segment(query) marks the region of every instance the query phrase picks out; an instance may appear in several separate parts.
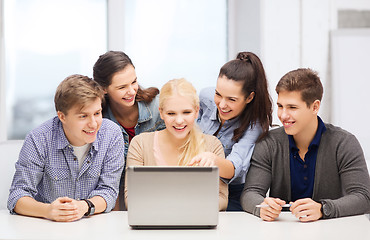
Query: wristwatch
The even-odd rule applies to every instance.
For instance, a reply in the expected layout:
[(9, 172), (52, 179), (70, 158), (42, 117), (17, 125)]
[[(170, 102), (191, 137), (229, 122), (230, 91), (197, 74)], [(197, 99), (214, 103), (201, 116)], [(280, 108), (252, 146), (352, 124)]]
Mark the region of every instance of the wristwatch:
[(321, 207), (321, 211), (323, 215), (323, 217), (324, 219), (330, 217), (331, 213), (331, 209), (329, 205), (326, 201), (321, 201), (322, 206)]
[(81, 199), (84, 200), (88, 205), (88, 211), (83, 215), (85, 216), (89, 216), (94, 214), (95, 210), (95, 206), (90, 200), (86, 199)]

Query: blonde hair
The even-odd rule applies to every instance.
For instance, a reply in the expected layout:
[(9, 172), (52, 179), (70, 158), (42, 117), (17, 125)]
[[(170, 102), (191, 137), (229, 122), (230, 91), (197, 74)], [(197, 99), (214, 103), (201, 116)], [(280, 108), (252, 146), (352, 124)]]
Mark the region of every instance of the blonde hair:
[[(183, 78), (179, 79), (174, 79), (169, 81), (161, 88), (159, 98), (159, 108), (163, 109), (167, 99), (177, 94), (181, 96), (186, 97), (191, 100), (193, 105), (194, 109), (199, 109), (199, 98), (195, 88), (194, 88), (192, 84)], [(205, 146), (203, 133), (199, 129), (195, 124), (193, 128), (190, 131), (188, 137), (183, 146), (181, 146), (182, 152), (179, 157), (178, 162), (178, 166), (183, 166), (187, 164), (191, 159), (200, 153), (205, 151)]]

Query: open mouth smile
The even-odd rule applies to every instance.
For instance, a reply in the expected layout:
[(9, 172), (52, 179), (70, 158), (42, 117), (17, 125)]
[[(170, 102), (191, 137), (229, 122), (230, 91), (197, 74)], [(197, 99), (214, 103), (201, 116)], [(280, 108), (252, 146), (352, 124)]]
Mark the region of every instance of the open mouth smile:
[(223, 114), (227, 114), (231, 112), (233, 110), (224, 110), (220, 109), (220, 113)]
[(283, 122), (284, 127), (287, 128), (288, 128), (294, 125), (295, 122)]
[(88, 131), (84, 130), (82, 131), (89, 135), (94, 135), (96, 132), (96, 130), (94, 130)]
[(122, 98), (122, 99), (127, 102), (130, 102), (134, 100), (135, 98), (135, 96), (130, 96), (132, 97)]

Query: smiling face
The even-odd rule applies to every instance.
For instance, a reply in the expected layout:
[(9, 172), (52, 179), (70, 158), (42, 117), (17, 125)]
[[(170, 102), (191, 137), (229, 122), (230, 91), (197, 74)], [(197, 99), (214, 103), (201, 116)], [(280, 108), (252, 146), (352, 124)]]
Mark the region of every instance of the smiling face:
[(189, 133), (192, 129), (194, 125), (196, 119), (198, 115), (199, 108), (195, 108), (192, 100), (187, 97), (176, 94), (174, 96), (168, 97), (160, 110), (160, 116), (164, 121), (166, 126), (166, 130), (174, 137), (179, 140), (186, 139)]
[(252, 92), (247, 99), (242, 91), (243, 83), (239, 82), (229, 79), (225, 76), (222, 76), (218, 78), (215, 92), (214, 101), (218, 109), (218, 114), (220, 118), (222, 123), (223, 123), (227, 120), (233, 119), (241, 114), (248, 103), (252, 101), (254, 96), (254, 92)]
[(111, 84), (104, 90), (108, 95), (110, 102), (111, 107), (116, 111), (119, 111), (119, 109), (131, 107), (135, 104), (135, 100), (138, 89), (138, 85), (136, 73), (134, 67), (131, 65), (127, 65), (124, 69), (118, 72), (113, 75)]
[(320, 101), (318, 100), (315, 101), (308, 107), (305, 101), (302, 100), (301, 93), (297, 91), (280, 91), (278, 95), (277, 105), (278, 109), (277, 113), (280, 120), (284, 127), (285, 131), (288, 135), (292, 135), (304, 140), (305, 136), (311, 136), (313, 130), (315, 133), (317, 126), (317, 115), (320, 105)]
[(76, 146), (82, 146), (86, 144), (94, 142), (96, 138), (98, 130), (99, 130), (102, 123), (102, 116), (101, 99), (97, 98), (92, 102), (88, 103), (85, 107), (81, 109), (80, 106), (76, 105), (69, 109), (66, 115), (58, 110), (58, 116), (61, 121), (63, 125), (64, 132), (67, 138), (71, 145)]

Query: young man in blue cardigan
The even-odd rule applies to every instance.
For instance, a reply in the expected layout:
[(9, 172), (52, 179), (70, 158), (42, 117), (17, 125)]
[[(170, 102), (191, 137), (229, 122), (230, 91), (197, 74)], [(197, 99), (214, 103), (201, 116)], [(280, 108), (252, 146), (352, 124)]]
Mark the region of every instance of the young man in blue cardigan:
[[(262, 218), (267, 221), (273, 221), (279, 216), (283, 204), (291, 203), (289, 210), (302, 222), (313, 221), (323, 218), (332, 218), (366, 213), (370, 211), (370, 180), (362, 148), (355, 136), (340, 128), (323, 122), (318, 115), (323, 92), (323, 88), (317, 73), (309, 69), (298, 69), (288, 73), (281, 78), (276, 88), (278, 96), (277, 104), (278, 108), (278, 116), (284, 127), (270, 131), (266, 138), (257, 143), (251, 161), (251, 165), (246, 178), (246, 183), (241, 198), (242, 207), (246, 211)], [(265, 196), (269, 189), (269, 197)]]

